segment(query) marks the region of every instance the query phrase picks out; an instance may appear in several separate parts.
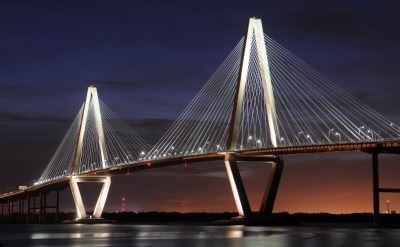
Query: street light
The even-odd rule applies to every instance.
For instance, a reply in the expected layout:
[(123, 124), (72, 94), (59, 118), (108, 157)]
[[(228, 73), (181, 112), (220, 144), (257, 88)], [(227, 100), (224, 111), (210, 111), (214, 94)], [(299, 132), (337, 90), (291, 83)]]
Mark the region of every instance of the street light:
[(310, 135), (307, 135), (306, 137), (313, 145), (314, 143)]
[(342, 141), (340, 133), (336, 132), (335, 135), (336, 136), (339, 138), (339, 141)]
[(300, 136), (301, 134), (304, 135), (304, 133), (305, 132), (301, 131), (299, 133), (298, 131), (297, 139), (299, 143), (301, 143), (300, 140)]
[(334, 135), (335, 135), (334, 132), (336, 130), (333, 129), (329, 129), (328, 134), (328, 141), (332, 142), (331, 141), (329, 138), (331, 133)]
[(280, 144), (286, 145), (285, 144), (285, 139), (282, 137), (280, 137)]
[(361, 135), (362, 130), (360, 130), (365, 128), (365, 126), (362, 126), (358, 128), (358, 134)]
[(374, 136), (373, 134), (374, 134), (371, 130), (367, 130), (367, 134), (368, 132), (371, 136), (368, 135), (369, 139), (373, 140)]

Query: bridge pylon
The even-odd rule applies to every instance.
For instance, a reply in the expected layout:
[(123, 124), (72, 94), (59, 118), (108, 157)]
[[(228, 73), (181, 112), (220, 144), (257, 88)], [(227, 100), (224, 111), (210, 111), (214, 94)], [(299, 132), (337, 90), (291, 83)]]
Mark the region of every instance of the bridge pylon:
[[(94, 126), (98, 141), (98, 145), (100, 152), (100, 158), (101, 166), (104, 170), (107, 166), (107, 148), (105, 142), (105, 136), (103, 127), (103, 123), (97, 91), (96, 87), (92, 86), (89, 86), (84, 106), (79, 130), (78, 139), (75, 151), (73, 162), (71, 167), (70, 186), (76, 209), (78, 220), (88, 218), (93, 218), (97, 219), (101, 218), (104, 207), (111, 184), (111, 176), (99, 176), (81, 175), (77, 174), (76, 169), (79, 165), (82, 154), (84, 143), (85, 133), (87, 130), (89, 111), (91, 111), (94, 118)], [(85, 208), (79, 188), (78, 183), (88, 183), (86, 182), (92, 183), (94, 182), (103, 184), (92, 215), (88, 216)]]
[[(249, 19), (248, 27), (246, 32), (241, 60), (232, 113), (230, 121), (227, 143), (228, 151), (225, 157), (225, 165), (238, 212), (240, 217), (247, 217), (251, 215), (251, 209), (243, 183), (237, 165), (237, 159), (234, 153), (237, 148), (237, 141), (239, 134), (246, 87), (248, 79), (251, 51), (252, 46), (256, 47), (260, 73), (262, 83), (263, 94), (269, 130), (269, 139), (273, 147), (277, 147), (277, 139), (279, 133), (275, 103), (274, 92), (271, 78), (266, 47), (261, 19), (254, 18)], [(265, 161), (272, 164), (271, 174), (266, 186), (260, 210), (264, 214), (270, 214), (272, 211), (283, 168), (283, 161), (281, 157), (273, 156), (267, 156), (265, 157), (259, 157), (258, 161)]]

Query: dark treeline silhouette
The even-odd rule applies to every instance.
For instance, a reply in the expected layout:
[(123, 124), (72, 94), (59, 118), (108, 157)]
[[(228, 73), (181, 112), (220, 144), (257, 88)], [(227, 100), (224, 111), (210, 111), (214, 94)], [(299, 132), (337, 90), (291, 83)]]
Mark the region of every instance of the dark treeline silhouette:
[[(144, 224), (148, 223), (155, 224), (172, 224), (176, 223), (195, 224), (237, 224), (238, 220), (231, 220), (238, 215), (232, 212), (216, 213), (212, 213), (198, 212), (194, 213), (166, 212), (141, 212), (137, 213), (133, 212), (105, 212), (102, 217), (110, 222), (121, 223)], [(264, 217), (255, 213), (253, 218), (241, 222), (245, 224), (254, 225), (298, 225), (310, 223), (359, 223), (367, 225), (372, 222), (373, 217), (372, 213), (333, 214), (327, 213), (295, 213), (291, 214), (286, 212), (275, 213), (270, 216)], [(381, 214), (381, 221), (383, 225), (392, 226), (396, 227), (400, 226), (400, 214), (394, 213), (389, 214)], [(76, 215), (74, 212), (65, 213), (60, 211), (57, 221), (59, 223), (66, 221), (75, 219)], [(10, 221), (6, 221), (2, 223), (26, 223), (26, 217), (18, 217), (18, 213), (14, 213)], [(55, 213), (47, 213), (45, 217), (45, 223), (56, 223)], [(6, 220), (8, 216), (4, 216), (2, 220)]]
[[(137, 213), (133, 212), (106, 212), (102, 214), (104, 219), (113, 221), (117, 223), (144, 223), (165, 224), (182, 222), (183, 223), (194, 223), (213, 224), (213, 222), (228, 222), (233, 218), (237, 216), (237, 213), (230, 212), (220, 213), (191, 213), (169, 212), (141, 212)], [(275, 213), (268, 217), (264, 217), (256, 214), (254, 216), (255, 220), (249, 222), (249, 224), (262, 225), (262, 224), (283, 225), (300, 225), (303, 223), (362, 223), (367, 225), (372, 221), (373, 215), (370, 213), (334, 214), (326, 213), (296, 213), (292, 214), (285, 212), (280, 213)], [(390, 225), (400, 225), (400, 214), (391, 213), (393, 214), (382, 214), (381, 217), (382, 223)], [(71, 220), (75, 218), (75, 213), (59, 213), (59, 222), (67, 220)], [(48, 214), (47, 217), (52, 223), (52, 214)]]

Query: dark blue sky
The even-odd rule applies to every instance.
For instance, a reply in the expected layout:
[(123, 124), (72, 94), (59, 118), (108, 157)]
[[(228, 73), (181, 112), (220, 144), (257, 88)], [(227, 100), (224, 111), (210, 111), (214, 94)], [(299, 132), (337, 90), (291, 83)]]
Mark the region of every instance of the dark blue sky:
[[(395, 122), (400, 123), (399, 97), (400, 61), (400, 25), (399, 4), (394, 1), (207, 1), (188, 0), (184, 1), (0, 1), (0, 163), (2, 167), (0, 189), (4, 190), (13, 185), (29, 183), (40, 175), (84, 99), (87, 87), (91, 81), (98, 87), (100, 96), (115, 112), (127, 119), (143, 137), (153, 143), (180, 113), (220, 63), (243, 35), (249, 17), (254, 16), (262, 18), (265, 32), (288, 49), (354, 95)], [(171, 171), (179, 178), (180, 173)]]

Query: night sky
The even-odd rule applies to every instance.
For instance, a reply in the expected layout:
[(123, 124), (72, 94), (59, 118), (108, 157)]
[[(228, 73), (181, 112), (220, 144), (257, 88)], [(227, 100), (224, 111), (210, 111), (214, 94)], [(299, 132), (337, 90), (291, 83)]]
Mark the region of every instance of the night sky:
[[(394, 122), (400, 124), (400, 58), (400, 5), (393, 1), (262, 1), (181, 1), (0, 1), (0, 191), (5, 192), (23, 184), (31, 184), (43, 171), (84, 100), (88, 84), (96, 84), (100, 98), (135, 129), (144, 139), (153, 145), (178, 116), (243, 35), (249, 17), (256, 16), (263, 20), (264, 32), (343, 88)], [(372, 210), (370, 156), (362, 153), (341, 153), (337, 154), (313, 154), (284, 157), (286, 165), (277, 198), (275, 211), (303, 212), (364, 212)], [(178, 167), (173, 167), (123, 176), (114, 177), (106, 210), (117, 210), (121, 196), (128, 196), (128, 210), (141, 211), (163, 210), (168, 211), (235, 211), (233, 199), (222, 161)], [(258, 208), (267, 175), (268, 166), (255, 163), (242, 164), (241, 169), (253, 208)], [(381, 186), (400, 187), (400, 156), (388, 155), (382, 158)], [(382, 194), (381, 207), (388, 198), (393, 209), (400, 211), (400, 196)], [(63, 207), (70, 210), (73, 206), (70, 190), (63, 191)], [(95, 188), (85, 188), (86, 194)]]

